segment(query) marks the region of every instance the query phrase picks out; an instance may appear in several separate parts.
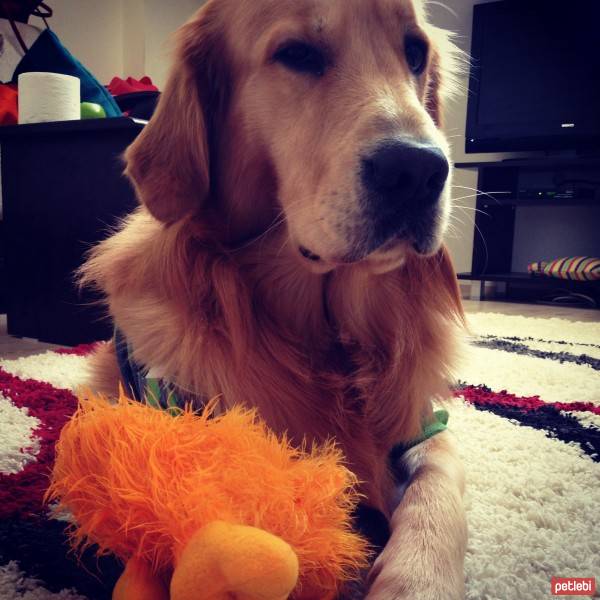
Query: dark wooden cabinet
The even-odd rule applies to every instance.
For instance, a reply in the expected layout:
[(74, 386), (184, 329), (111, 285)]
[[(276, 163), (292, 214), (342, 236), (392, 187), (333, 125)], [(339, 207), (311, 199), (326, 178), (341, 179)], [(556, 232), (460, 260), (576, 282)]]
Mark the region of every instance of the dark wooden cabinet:
[(4, 253), (4, 270), (1, 281), (7, 315), (8, 334), (33, 338), (47, 342), (70, 345), (110, 338), (112, 326), (106, 318), (104, 309), (90, 290), (78, 290), (73, 274), (82, 263), (89, 248), (107, 236), (110, 229), (137, 204), (132, 188), (123, 175), (122, 153), (141, 131), (143, 124), (126, 118), (23, 125), (0, 128), (3, 217), (1, 241)]

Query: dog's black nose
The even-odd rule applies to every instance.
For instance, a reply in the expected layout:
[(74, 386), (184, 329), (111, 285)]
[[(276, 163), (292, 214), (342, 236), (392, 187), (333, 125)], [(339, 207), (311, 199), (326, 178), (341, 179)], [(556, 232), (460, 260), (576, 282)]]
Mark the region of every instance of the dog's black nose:
[(383, 145), (371, 155), (363, 159), (363, 183), (367, 190), (377, 199), (379, 207), (394, 211), (403, 208), (415, 208), (432, 205), (438, 200), (449, 173), (449, 164), (441, 148), (405, 141), (392, 141)]

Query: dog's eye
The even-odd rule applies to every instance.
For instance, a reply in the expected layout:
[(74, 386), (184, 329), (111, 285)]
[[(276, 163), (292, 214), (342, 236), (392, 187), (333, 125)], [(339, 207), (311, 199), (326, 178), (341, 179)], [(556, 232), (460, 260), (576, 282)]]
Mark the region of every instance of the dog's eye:
[(427, 61), (427, 46), (426, 42), (418, 38), (410, 38), (410, 37), (405, 40), (405, 54), (409, 68), (414, 75), (419, 75), (424, 71)]
[(316, 76), (320, 76), (324, 74), (326, 63), (325, 55), (319, 49), (304, 42), (295, 41), (287, 43), (278, 49), (273, 56), (273, 60), (282, 64), (289, 69), (302, 73), (308, 73)]

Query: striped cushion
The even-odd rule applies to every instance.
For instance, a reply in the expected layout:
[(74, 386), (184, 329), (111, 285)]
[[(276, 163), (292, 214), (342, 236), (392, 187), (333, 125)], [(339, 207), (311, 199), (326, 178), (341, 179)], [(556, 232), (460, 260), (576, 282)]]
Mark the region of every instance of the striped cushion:
[(581, 256), (567, 257), (556, 259), (550, 262), (539, 262), (530, 264), (528, 267), (529, 272), (548, 276), (561, 279), (567, 279), (581, 281), (591, 281), (600, 279), (600, 258)]

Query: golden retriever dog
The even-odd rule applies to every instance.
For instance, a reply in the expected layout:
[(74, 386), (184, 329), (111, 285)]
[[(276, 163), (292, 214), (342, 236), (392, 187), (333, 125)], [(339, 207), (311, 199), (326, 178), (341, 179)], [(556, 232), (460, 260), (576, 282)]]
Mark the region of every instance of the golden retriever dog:
[[(463, 318), (455, 273), (442, 243), (450, 209), (449, 147), (441, 129), (443, 102), (451, 81), (455, 52), (445, 33), (429, 25), (420, 0), (209, 0), (177, 34), (176, 60), (154, 117), (126, 153), (126, 173), (135, 187), (141, 205), (112, 236), (94, 249), (82, 272), (83, 283), (96, 285), (104, 294), (113, 320), (136, 361), (199, 402), (219, 396), (222, 409), (240, 402), (253, 406), (276, 432), (287, 431), (293, 441), (335, 439), (360, 481), (366, 507), (389, 519), (390, 535), (367, 578), (362, 596), (374, 600), (454, 600), (464, 596), (463, 560), (466, 540), (462, 470), (449, 433), (442, 432), (389, 461), (392, 449), (421, 435), (423, 424), (432, 419), (432, 401), (447, 396)], [(93, 358), (96, 388), (114, 394), (119, 378), (114, 344), (106, 344)]]

